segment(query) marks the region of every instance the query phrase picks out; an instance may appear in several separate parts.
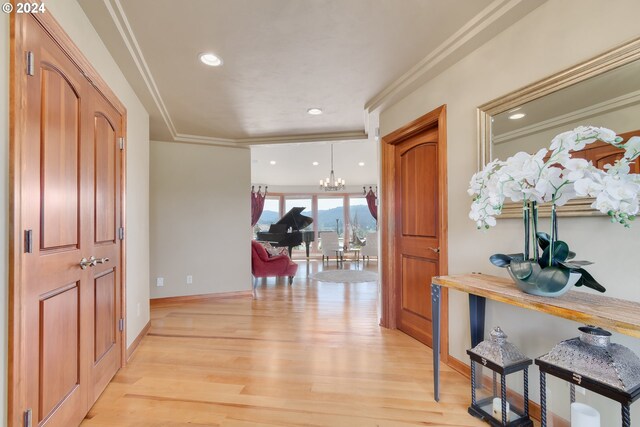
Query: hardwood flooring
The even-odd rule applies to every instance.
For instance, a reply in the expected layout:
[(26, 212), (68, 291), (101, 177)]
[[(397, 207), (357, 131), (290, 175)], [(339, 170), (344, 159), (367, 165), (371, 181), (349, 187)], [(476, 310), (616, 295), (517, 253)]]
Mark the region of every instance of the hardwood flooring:
[[(292, 286), (287, 285), (286, 279), (268, 279), (258, 284), (257, 299), (244, 296), (190, 302), (153, 308), (150, 333), (142, 341), (126, 368), (120, 370), (83, 422), (82, 427), (221, 426), (227, 427), (270, 426), (384, 427), (433, 426), (486, 426), (466, 412), (470, 400), (468, 380), (446, 366), (442, 366), (442, 387), (440, 404), (433, 401), (431, 349), (398, 331), (379, 328), (378, 323), (376, 282), (343, 284), (317, 282), (309, 277), (323, 268), (319, 261), (298, 261), (300, 268)], [(344, 268), (363, 268), (362, 264), (345, 262)], [(370, 271), (377, 271), (377, 261), (363, 266)], [(324, 267), (335, 269), (335, 262)]]

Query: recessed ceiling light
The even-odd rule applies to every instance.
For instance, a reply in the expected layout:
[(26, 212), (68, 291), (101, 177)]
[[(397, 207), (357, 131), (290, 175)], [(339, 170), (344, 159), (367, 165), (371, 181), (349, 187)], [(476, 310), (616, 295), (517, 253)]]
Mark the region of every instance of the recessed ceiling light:
[(199, 57), (200, 61), (206, 65), (216, 67), (222, 65), (223, 62), (221, 58), (220, 58), (216, 55), (212, 53), (203, 53), (199, 55)]
[(307, 111), (308, 114), (313, 115), (320, 115), (323, 113), (322, 109), (318, 108), (309, 108)]
[(363, 166), (366, 164), (363, 162), (359, 162), (358, 164), (359, 166)]
[(508, 117), (509, 119), (514, 120), (520, 119), (526, 116), (526, 114), (522, 113), (515, 113), (517, 114), (513, 114)]
[(318, 166), (319, 164), (319, 162), (315, 161), (313, 162), (312, 163), (313, 166)]
[(276, 163), (276, 161), (275, 160), (271, 160), (270, 163), (271, 165), (275, 165)]

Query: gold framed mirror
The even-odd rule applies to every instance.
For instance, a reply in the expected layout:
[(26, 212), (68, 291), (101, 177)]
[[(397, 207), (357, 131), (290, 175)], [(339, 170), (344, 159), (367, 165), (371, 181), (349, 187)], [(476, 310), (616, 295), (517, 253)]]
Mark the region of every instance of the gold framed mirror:
[[(631, 135), (640, 134), (640, 37), (591, 59), (482, 105), (478, 107), (478, 130), (479, 170), (489, 161), (498, 158), (503, 160), (519, 151), (535, 152), (539, 149), (548, 147), (552, 138), (556, 135), (581, 125), (603, 126), (614, 130), (619, 134)], [(565, 216), (597, 216), (602, 214), (590, 207), (592, 199), (583, 198), (572, 200), (558, 209), (558, 214)], [(522, 205), (509, 202), (504, 205), (501, 217), (514, 218), (521, 217)], [(540, 215), (550, 214), (550, 206), (541, 205)]]

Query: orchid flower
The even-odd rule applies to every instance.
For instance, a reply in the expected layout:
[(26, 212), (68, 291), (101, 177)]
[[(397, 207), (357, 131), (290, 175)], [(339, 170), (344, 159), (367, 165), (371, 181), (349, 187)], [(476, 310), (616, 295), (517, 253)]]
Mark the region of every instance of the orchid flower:
[[(640, 137), (633, 137), (623, 144), (622, 139), (613, 131), (607, 128), (590, 126), (580, 126), (570, 131), (564, 132), (553, 138), (549, 150), (543, 148), (534, 154), (520, 152), (504, 161), (494, 160), (472, 177), (468, 192), (474, 197), (469, 216), (479, 228), (489, 228), (496, 224), (495, 217), (501, 213), (503, 204), (506, 199), (516, 202), (532, 202), (541, 203), (550, 202), (556, 206), (562, 206), (575, 197), (595, 197), (592, 207), (610, 216), (613, 222), (617, 222), (627, 227), (639, 212), (640, 184), (640, 175), (630, 173), (630, 163), (640, 156)], [(585, 159), (571, 158), (571, 153), (582, 149), (598, 140), (625, 149), (624, 157), (611, 165), (606, 165), (604, 170), (598, 169)]]

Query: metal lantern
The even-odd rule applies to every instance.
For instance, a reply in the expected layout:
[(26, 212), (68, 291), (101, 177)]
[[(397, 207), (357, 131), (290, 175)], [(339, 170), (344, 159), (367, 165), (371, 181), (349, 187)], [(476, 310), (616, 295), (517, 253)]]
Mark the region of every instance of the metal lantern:
[[(516, 347), (507, 341), (507, 336), (499, 326), (491, 331), (489, 340), (483, 341), (467, 352), (471, 359), (471, 395), (472, 403), (468, 410), (470, 414), (487, 422), (492, 426), (526, 427), (533, 426), (529, 416), (528, 381), (528, 367), (532, 364), (532, 360), (528, 358)], [(507, 396), (507, 375), (518, 372), (523, 372), (524, 391), (522, 396)], [(482, 373), (483, 367), (489, 368), (492, 372), (492, 378), (485, 377)], [(497, 392), (498, 375), (500, 375), (500, 393)]]
[(548, 353), (534, 360), (540, 369), (541, 411), (541, 426), (546, 427), (546, 373), (570, 383), (570, 393), (571, 403), (575, 403), (575, 384), (595, 393), (605, 396), (620, 403), (622, 407), (622, 427), (631, 427), (630, 414), (630, 404), (640, 397), (640, 358), (625, 346), (610, 343), (611, 333), (603, 329), (592, 326), (579, 327), (581, 336), (560, 342)]

